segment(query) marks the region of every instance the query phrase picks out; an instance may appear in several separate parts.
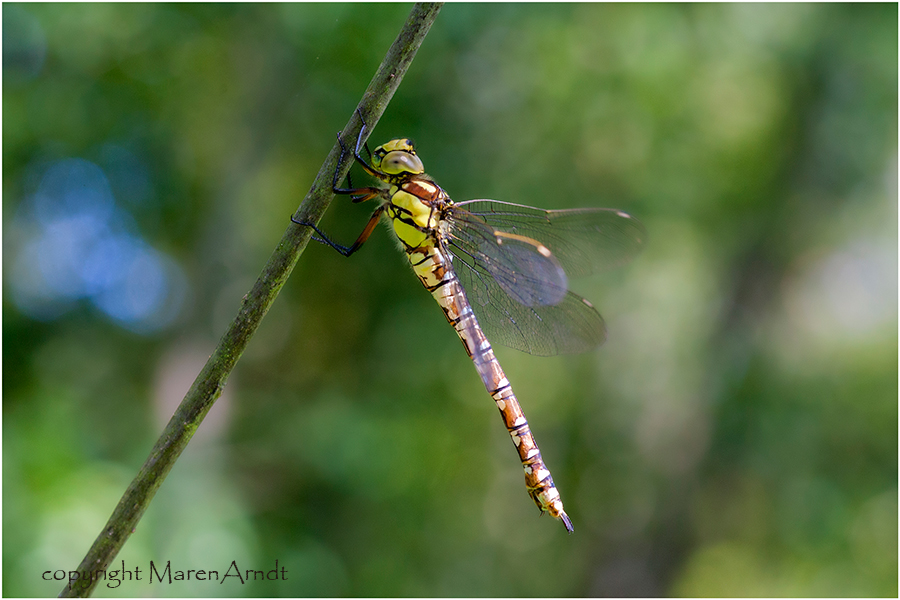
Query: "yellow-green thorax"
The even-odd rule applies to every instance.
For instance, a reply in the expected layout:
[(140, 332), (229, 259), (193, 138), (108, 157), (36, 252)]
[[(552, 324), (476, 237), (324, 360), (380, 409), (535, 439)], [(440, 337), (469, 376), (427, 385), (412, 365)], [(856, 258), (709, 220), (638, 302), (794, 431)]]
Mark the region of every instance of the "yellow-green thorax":
[(421, 160), (416, 154), (414, 146), (411, 140), (403, 138), (392, 140), (376, 148), (372, 154), (372, 166), (377, 177), (389, 184), (387, 214), (391, 219), (395, 233), (407, 248), (417, 248), (434, 236), (443, 208), (451, 202), (446, 193), (426, 174)]

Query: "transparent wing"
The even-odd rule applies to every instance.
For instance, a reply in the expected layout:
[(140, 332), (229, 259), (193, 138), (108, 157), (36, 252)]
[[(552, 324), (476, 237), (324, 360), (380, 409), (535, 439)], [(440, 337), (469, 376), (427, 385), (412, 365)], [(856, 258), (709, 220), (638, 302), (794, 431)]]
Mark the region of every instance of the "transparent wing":
[(453, 262), (454, 268), (476, 317), (489, 340), (519, 350), (538, 356), (579, 353), (595, 348), (606, 340), (606, 329), (603, 319), (589, 302), (570, 292), (566, 292), (561, 300), (555, 305), (537, 305), (527, 306), (516, 301), (504, 291), (487, 269), (483, 261), (473, 260), (468, 255), (458, 252), (451, 243), (451, 250), (455, 255)]
[(531, 238), (545, 245), (551, 252), (569, 277), (579, 277), (621, 266), (636, 256), (642, 249), (647, 237), (646, 230), (638, 220), (621, 210), (602, 208), (585, 208), (562, 210), (544, 210), (527, 206), (490, 200), (473, 200), (454, 204), (452, 216), (462, 227), (475, 220), (493, 229)]
[(590, 303), (567, 290), (567, 275), (578, 276), (621, 265), (638, 253), (645, 238), (645, 230), (639, 222), (625, 213), (610, 209), (583, 209), (547, 211), (520, 205), (484, 200), (456, 203), (445, 216), (448, 228), (445, 243), (454, 257), (453, 266), (477, 317), (490, 340), (536, 355), (550, 355), (583, 352), (602, 344), (607, 335), (603, 319)]
[(560, 304), (567, 292), (567, 277), (559, 262), (545, 246), (534, 239), (501, 231), (489, 226), (478, 216), (463, 210), (451, 209), (447, 216), (450, 250), (470, 267), (481, 272), (484, 282), (499, 287), (498, 294), (502, 291), (518, 304), (529, 307)]

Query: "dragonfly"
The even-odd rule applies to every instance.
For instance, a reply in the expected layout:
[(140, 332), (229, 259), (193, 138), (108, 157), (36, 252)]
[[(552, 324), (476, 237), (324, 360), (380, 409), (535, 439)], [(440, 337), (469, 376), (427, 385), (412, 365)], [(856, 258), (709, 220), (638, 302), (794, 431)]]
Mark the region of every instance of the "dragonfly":
[[(369, 175), (386, 185), (355, 187), (341, 188), (337, 168), (331, 185), (335, 193), (350, 196), (354, 203), (376, 200), (379, 204), (356, 241), (348, 247), (333, 242), (314, 223), (291, 220), (314, 229), (316, 239), (349, 257), (363, 245), (382, 218), (388, 220), (401, 244), (416, 275), (440, 306), (448, 322), (454, 328), (501, 415), (524, 469), (526, 490), (541, 512), (559, 519), (569, 533), (575, 531), (515, 393), (495, 355), (490, 340), (531, 354), (544, 356), (585, 352), (602, 344), (608, 335), (603, 318), (589, 301), (568, 290), (568, 280), (625, 264), (640, 252), (646, 241), (646, 229), (634, 216), (620, 210), (605, 208), (544, 210), (523, 205), (484, 199), (455, 202), (427, 173), (411, 139), (396, 138), (372, 150), (364, 143), (369, 162), (359, 152), (366, 127), (364, 119), (352, 157)], [(338, 135), (342, 150), (339, 166), (350, 152)]]

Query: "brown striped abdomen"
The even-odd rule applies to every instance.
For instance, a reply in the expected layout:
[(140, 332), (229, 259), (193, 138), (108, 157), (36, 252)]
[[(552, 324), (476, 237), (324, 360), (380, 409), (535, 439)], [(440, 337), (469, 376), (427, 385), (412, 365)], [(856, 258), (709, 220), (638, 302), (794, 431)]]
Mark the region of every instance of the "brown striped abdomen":
[(493, 398), (499, 410), (524, 467), (527, 491), (542, 512), (547, 512), (562, 521), (568, 531), (574, 531), (571, 522), (563, 509), (563, 505), (550, 473), (543, 460), (527, 421), (511, 386), (493, 352), (491, 345), (482, 331), (470, 306), (458, 279), (450, 267), (444, 254), (438, 251), (432, 240), (407, 251), (408, 257), (418, 277), (435, 298), (459, 336), (468, 354), (473, 361), (486, 388)]

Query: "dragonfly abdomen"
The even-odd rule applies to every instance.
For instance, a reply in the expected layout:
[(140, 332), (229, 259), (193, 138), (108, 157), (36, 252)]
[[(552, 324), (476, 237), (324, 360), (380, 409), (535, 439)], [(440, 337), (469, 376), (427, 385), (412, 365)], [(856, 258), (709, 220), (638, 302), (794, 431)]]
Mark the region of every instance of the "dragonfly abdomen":
[(435, 243), (427, 243), (407, 251), (408, 257), (417, 275), (427, 289), (431, 292), (460, 338), (469, 356), (473, 361), (485, 386), (498, 408), (524, 467), (527, 492), (542, 512), (547, 512), (562, 521), (568, 531), (573, 531), (572, 524), (564, 510), (560, 495), (546, 466), (517, 398), (473, 312), (459, 281), (449, 264), (449, 260)]

